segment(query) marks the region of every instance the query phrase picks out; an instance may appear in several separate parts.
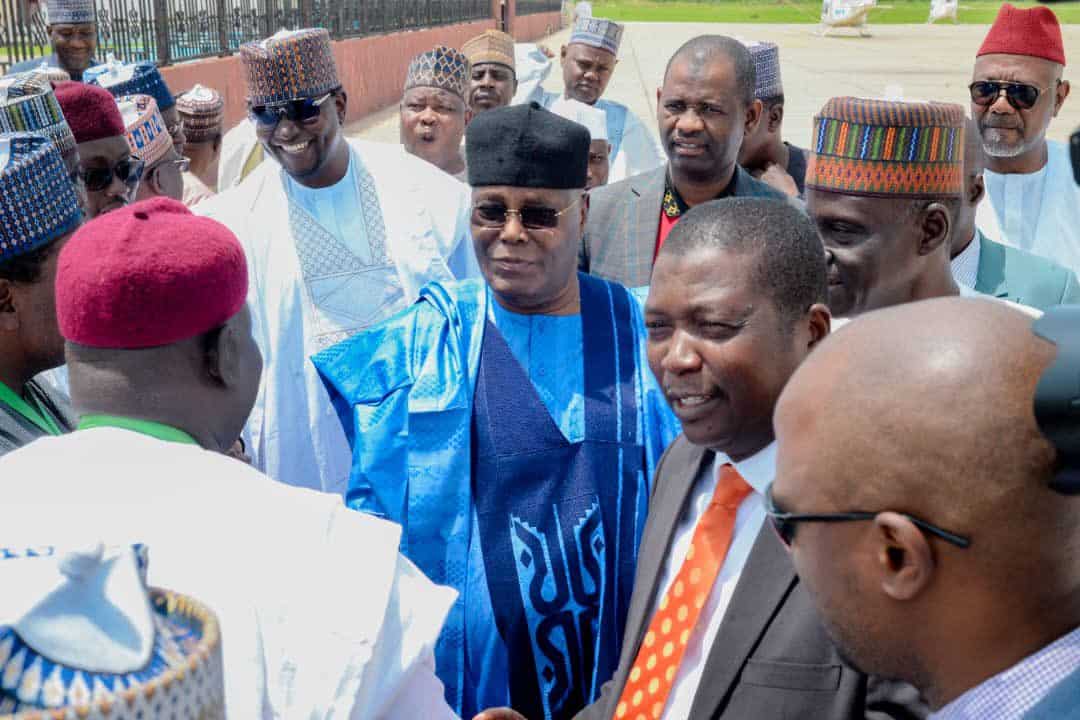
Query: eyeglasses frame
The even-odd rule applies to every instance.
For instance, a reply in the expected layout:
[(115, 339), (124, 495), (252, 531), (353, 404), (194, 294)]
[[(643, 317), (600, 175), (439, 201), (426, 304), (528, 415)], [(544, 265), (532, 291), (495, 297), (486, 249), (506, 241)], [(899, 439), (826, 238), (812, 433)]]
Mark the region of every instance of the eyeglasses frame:
[[(580, 202), (585, 198), (585, 192), (570, 204), (561, 210), (554, 213), (556, 220), (556, 224), (550, 227), (546, 226), (534, 227), (525, 224), (521, 214), (521, 209), (517, 210), (505, 208), (503, 222), (497, 225), (482, 225), (482, 227), (489, 229), (499, 229), (505, 227), (508, 220), (511, 215), (516, 215), (522, 226), (532, 230), (551, 230), (558, 225), (557, 220), (575, 207)], [(475, 203), (472, 207), (472, 212), (475, 212), (479, 207)]]

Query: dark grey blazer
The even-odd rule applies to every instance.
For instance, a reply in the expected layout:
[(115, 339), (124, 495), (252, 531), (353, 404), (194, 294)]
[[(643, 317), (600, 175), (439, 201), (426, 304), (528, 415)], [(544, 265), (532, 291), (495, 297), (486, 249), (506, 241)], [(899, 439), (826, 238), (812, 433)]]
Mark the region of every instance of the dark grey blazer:
[[(614, 184), (598, 188), (590, 192), (590, 208), (579, 259), (580, 269), (584, 272), (634, 288), (648, 285), (654, 257), (667, 170), (666, 166), (629, 178)], [(753, 177), (738, 165), (733, 196), (746, 197), (772, 197), (784, 199), (785, 195)]]
[[(772, 720), (851, 720), (857, 718), (924, 718), (929, 712), (912, 686), (870, 678), (845, 664), (828, 638), (809, 597), (798, 580), (785, 549), (767, 524), (754, 544), (707, 660), (690, 715), (691, 720), (745, 720), (757, 718)], [(581, 712), (575, 720), (610, 720), (651, 619), (652, 605), (677, 524), (703, 464), (712, 462), (714, 454), (679, 437), (666, 452), (657, 470), (655, 487), (643, 536), (619, 666), (614, 678), (603, 687), (601, 698)]]

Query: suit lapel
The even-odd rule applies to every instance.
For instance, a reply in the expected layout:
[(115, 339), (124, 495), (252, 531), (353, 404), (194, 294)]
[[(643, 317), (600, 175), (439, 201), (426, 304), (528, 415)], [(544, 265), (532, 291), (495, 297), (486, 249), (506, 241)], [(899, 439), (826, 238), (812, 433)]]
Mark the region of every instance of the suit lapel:
[(652, 617), (653, 601), (657, 594), (660, 578), (669, 555), (674, 533), (703, 464), (712, 461), (713, 454), (701, 447), (690, 445), (683, 437), (675, 442), (685, 443), (688, 448), (686, 462), (673, 466), (657, 479), (656, 496), (651, 504), (648, 520), (643, 536), (634, 592), (628, 614), (627, 628), (633, 628), (633, 642), (625, 649), (632, 652), (630, 662), (635, 658)]
[(767, 523), (762, 528), (749, 555), (708, 657), (690, 714), (694, 718), (712, 718), (726, 701), (744, 664), (796, 581), (795, 572), (787, 553)]
[(977, 230), (975, 241), (980, 243), (979, 248), (980, 255), (975, 288), (978, 292), (996, 297), (1008, 297), (1008, 293), (1004, 275), (1005, 265), (1005, 254), (1004, 247), (996, 243), (988, 241), (982, 233)]
[(650, 173), (640, 176), (641, 182), (633, 185), (631, 190), (634, 196), (630, 204), (630, 219), (632, 223), (627, 234), (629, 262), (627, 266), (633, 268), (633, 285), (640, 287), (649, 284), (660, 221), (666, 166)]

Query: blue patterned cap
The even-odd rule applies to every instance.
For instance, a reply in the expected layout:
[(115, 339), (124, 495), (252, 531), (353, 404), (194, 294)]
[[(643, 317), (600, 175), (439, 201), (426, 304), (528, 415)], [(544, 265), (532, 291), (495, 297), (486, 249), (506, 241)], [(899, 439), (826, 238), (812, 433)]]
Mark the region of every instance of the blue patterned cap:
[(29, 72), (10, 75), (0, 79), (0, 133), (25, 132), (44, 134), (56, 144), (61, 154), (65, 155), (75, 149), (76, 143), (73, 133), (64, 116), (47, 75), (35, 70)]
[(95, 23), (95, 5), (94, 0), (47, 0), (47, 20), (49, 24), (80, 24)]
[(50, 243), (78, 227), (82, 219), (82, 213), (73, 185), (56, 145), (44, 135), (27, 133), (0, 134), (0, 263), (20, 256)]
[(783, 94), (778, 45), (770, 42), (764, 42), (750, 41), (745, 44), (751, 56), (756, 71), (755, 98), (761, 100), (774, 98)]
[(139, 62), (131, 64), (124, 64), (113, 60), (102, 65), (92, 67), (84, 72), (83, 81), (105, 88), (116, 98), (131, 95), (148, 95), (154, 98), (160, 111), (164, 112), (175, 105), (175, 98), (169, 89), (156, 65), (151, 62)]
[(446, 90), (464, 99), (467, 93), (470, 79), (470, 62), (464, 54), (455, 49), (443, 45), (417, 56), (410, 62), (404, 87), (405, 92), (414, 87), (431, 87)]
[(605, 50), (617, 56), (625, 26), (606, 19), (588, 16), (579, 16), (575, 21), (569, 40), (571, 44), (578, 43)]

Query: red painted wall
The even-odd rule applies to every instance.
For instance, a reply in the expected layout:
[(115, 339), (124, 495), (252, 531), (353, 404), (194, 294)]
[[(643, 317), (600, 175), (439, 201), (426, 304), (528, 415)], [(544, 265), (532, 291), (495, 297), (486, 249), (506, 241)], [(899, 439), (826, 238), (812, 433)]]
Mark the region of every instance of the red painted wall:
[[(400, 98), (408, 64), (413, 57), (440, 44), (456, 47), (487, 29), (496, 27), (496, 20), (492, 19), (397, 33), (352, 39), (335, 42), (334, 52), (343, 85), (348, 95), (348, 122), (352, 122), (372, 112), (397, 102)], [(228, 57), (199, 60), (165, 67), (160, 70), (173, 93), (180, 93), (199, 83), (210, 86), (222, 93), (226, 106), (225, 124), (227, 128), (241, 120), (246, 112), (244, 75), (237, 54)], [(516, 17), (510, 12), (512, 34), (520, 41), (531, 41), (544, 36), (549, 29), (559, 29), (560, 15), (556, 12)], [(508, 0), (512, 12), (514, 0)], [(494, 0), (495, 9), (501, 0)]]

